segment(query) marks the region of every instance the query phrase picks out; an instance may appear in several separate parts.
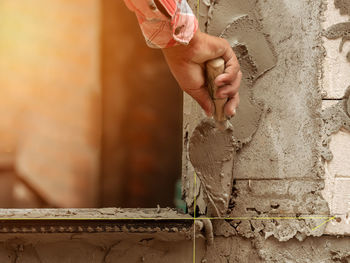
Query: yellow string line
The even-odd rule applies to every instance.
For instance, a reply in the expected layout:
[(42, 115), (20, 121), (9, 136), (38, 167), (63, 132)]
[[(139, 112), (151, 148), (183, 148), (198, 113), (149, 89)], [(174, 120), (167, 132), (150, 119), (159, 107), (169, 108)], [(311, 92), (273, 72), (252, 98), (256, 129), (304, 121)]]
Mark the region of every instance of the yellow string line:
[(283, 220), (292, 220), (311, 219), (328, 219), (332, 217), (328, 216), (321, 216), (295, 217), (291, 217), (285, 216), (287, 217), (201, 217), (197, 219), (207, 219), (214, 220), (218, 219), (225, 220), (269, 220), (273, 219), (278, 220), (278, 219)]
[(194, 230), (193, 243), (193, 263), (195, 263), (196, 245), (196, 243), (195, 238), (196, 240), (195, 234), (196, 228), (195, 230), (196, 214), (196, 174), (194, 171), (194, 192), (193, 190), (194, 196), (194, 216), (193, 218), (194, 222), (193, 226)]
[(313, 228), (312, 231), (316, 230), (317, 229), (328, 222), (336, 218), (335, 217), (334, 215), (333, 217), (325, 221), (321, 224)]
[(200, 0), (197, 0), (197, 19), (199, 23), (199, 12)]
[[(49, 220), (81, 220), (85, 221), (94, 220), (98, 221), (107, 220), (115, 221), (120, 220), (192, 220), (196, 219), (223, 220), (269, 220), (273, 219), (278, 220), (276, 219), (283, 220), (290, 220), (313, 219), (326, 219), (333, 220), (336, 216), (331, 217), (329, 216), (314, 216), (292, 217), (287, 217), (289, 216), (283, 217), (199, 217), (199, 218), (194, 216), (193, 218), (189, 217), (180, 218), (178, 217), (174, 218), (168, 217), (157, 218), (157, 217), (148, 218), (144, 217), (114, 218), (69, 218), (66, 217), (62, 218), (54, 217), (56, 218), (0, 218), (0, 222), (2, 220), (6, 221), (15, 220), (44, 220), (42, 221)], [(196, 205), (196, 201), (194, 201), (194, 205)]]

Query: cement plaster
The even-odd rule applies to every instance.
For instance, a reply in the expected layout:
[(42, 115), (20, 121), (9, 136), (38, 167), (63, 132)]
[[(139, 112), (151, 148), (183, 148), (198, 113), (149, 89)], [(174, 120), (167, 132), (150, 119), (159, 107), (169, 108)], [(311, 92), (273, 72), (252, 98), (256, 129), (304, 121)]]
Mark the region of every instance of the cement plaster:
[[(321, 153), (322, 122), (321, 117), (321, 95), (318, 86), (321, 75), (321, 62), (323, 54), (320, 35), (321, 29), (320, 20), (323, 10), (321, 1), (306, 2), (302, 1), (212, 1), (206, 4), (207, 16), (202, 9), (200, 19), (207, 19), (200, 23), (205, 31), (225, 38), (230, 42), (240, 61), (244, 77), (240, 92), (242, 99), (236, 116), (232, 120), (234, 136), (239, 146), (234, 158), (233, 175), (236, 182), (233, 186), (229, 207), (230, 217), (285, 215), (329, 215), (328, 205), (321, 195), (321, 191), (324, 186)], [(247, 220), (241, 223), (238, 234), (245, 237), (255, 238), (251, 226), (257, 224), (266, 237), (273, 236), (282, 242), (297, 237), (302, 239), (309, 235), (318, 236), (322, 235), (324, 227), (311, 231), (321, 220), (290, 220), (275, 224), (273, 220), (262, 224)], [(184, 120), (185, 138), (191, 138), (194, 129), (203, 117), (197, 105), (189, 99), (185, 98)], [(188, 158), (188, 141), (184, 138), (185, 178), (184, 193), (187, 197), (193, 194), (188, 186), (192, 186), (193, 170)], [(202, 190), (197, 188), (197, 204), (201, 213), (205, 213), (206, 202)], [(187, 203), (190, 208), (194, 202), (188, 197)], [(262, 188), (265, 193), (259, 194)]]

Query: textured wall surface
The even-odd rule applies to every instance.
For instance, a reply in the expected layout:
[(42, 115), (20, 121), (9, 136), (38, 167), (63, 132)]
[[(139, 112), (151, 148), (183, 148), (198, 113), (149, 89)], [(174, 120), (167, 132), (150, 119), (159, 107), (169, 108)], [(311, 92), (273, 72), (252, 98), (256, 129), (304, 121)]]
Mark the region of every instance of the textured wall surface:
[[(247, 217), (226, 222), (215, 231), (229, 233), (250, 239), (262, 262), (348, 262), (350, 240), (345, 238), (339, 243), (326, 235), (349, 235), (350, 192), (348, 163), (350, 159), (349, 148), (349, 65), (349, 1), (235, 1), (202, 1), (198, 11), (202, 30), (226, 38), (236, 52), (241, 64), (244, 79), (240, 91), (242, 100), (236, 116), (230, 121), (235, 131), (234, 136), (241, 144), (234, 159), (232, 172), (234, 180), (230, 205), (227, 214), (228, 218)], [(195, 195), (198, 212), (205, 214), (208, 200), (198, 181), (194, 192), (194, 173), (201, 169), (192, 166), (187, 152), (193, 131), (201, 120), (205, 118), (197, 104), (185, 95), (184, 121), (183, 190), (187, 203), (192, 209)], [(326, 253), (319, 257), (311, 252), (315, 246)], [(332, 251), (338, 247), (343, 251), (341, 257)], [(197, 1), (192, 1), (193, 9), (197, 8)], [(264, 217), (263, 221), (251, 217)], [(290, 216), (289, 220), (277, 218)], [(301, 216), (307, 219), (292, 219)], [(303, 250), (309, 253), (306, 258)]]
[[(206, 6), (206, 0), (201, 3), (207, 9), (200, 11), (200, 20), (208, 21), (202, 24), (202, 30), (225, 37), (233, 47), (241, 63), (244, 80), (240, 92), (242, 99), (236, 116), (231, 121), (236, 139), (241, 142), (235, 158), (232, 172), (235, 183), (229, 215), (233, 217), (267, 215), (329, 215), (327, 203), (322, 197), (320, 192), (324, 185), (321, 157), (321, 91), (319, 85), (322, 55), (321, 38), (321, 21), (322, 9), (320, 1), (267, 1), (238, 1), (220, 1)], [(203, 116), (197, 104), (187, 97), (185, 101), (184, 120), (185, 135), (184, 146), (184, 191), (191, 193), (187, 195), (188, 206), (193, 200), (191, 190), (194, 171), (187, 155), (187, 138), (192, 137), (192, 132)], [(198, 205), (201, 212), (205, 211), (205, 197), (199, 188)], [(293, 228), (303, 228), (300, 221), (289, 221)]]
[(10, 263), (15, 262), (28, 263), (51, 262), (49, 263), (75, 262), (84, 263), (89, 262), (93, 263), (102, 262), (108, 263), (117, 262), (160, 262), (192, 262), (192, 242), (177, 234), (172, 235), (162, 234), (155, 238), (154, 234), (132, 234), (134, 235), (119, 233), (121, 234), (54, 234), (34, 235), (28, 234), (12, 236), (10, 235), (2, 235), (0, 243), (0, 261), (3, 263)]
[(350, 224), (349, 220), (350, 210), (350, 169), (349, 165), (350, 155), (350, 110), (349, 106), (350, 84), (350, 43), (348, 42), (350, 29), (350, 2), (335, 0), (334, 5), (331, 0), (324, 15), (324, 20), (322, 24), (324, 30), (323, 34), (324, 46), (326, 53), (323, 63), (322, 94), (323, 92), (322, 114), (324, 123), (323, 144), (325, 148), (323, 156), (325, 163), (325, 188), (323, 191), (323, 196), (328, 202), (330, 209), (330, 214), (337, 215), (338, 220), (330, 222), (326, 229), (326, 233), (331, 234), (350, 234)]

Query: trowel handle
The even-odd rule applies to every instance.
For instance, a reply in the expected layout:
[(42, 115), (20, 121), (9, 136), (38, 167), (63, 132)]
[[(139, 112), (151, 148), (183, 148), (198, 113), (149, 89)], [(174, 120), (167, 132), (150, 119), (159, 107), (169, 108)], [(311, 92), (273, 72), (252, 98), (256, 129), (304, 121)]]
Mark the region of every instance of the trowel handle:
[(215, 105), (214, 118), (216, 122), (223, 122), (227, 120), (227, 119), (224, 113), (224, 106), (227, 101), (227, 98), (223, 99), (219, 99), (214, 96), (216, 96), (216, 92), (218, 88), (215, 84), (214, 82), (217, 76), (223, 73), (225, 68), (225, 61), (221, 58), (217, 58), (207, 62), (206, 65), (208, 90), (211, 97)]

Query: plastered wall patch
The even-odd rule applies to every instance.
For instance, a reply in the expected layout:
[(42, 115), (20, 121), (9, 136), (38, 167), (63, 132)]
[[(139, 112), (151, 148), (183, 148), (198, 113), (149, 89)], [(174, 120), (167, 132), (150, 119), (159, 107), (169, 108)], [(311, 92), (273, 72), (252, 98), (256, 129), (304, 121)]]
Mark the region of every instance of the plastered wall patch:
[(322, 83), (325, 94), (325, 98), (332, 99), (341, 99), (350, 82), (350, 25), (350, 15), (348, 6), (350, 6), (350, 2), (347, 0), (329, 0), (327, 3), (327, 8), (324, 15), (323, 27), (324, 29), (322, 33), (324, 37), (325, 58), (323, 65), (323, 70), (325, 73), (323, 77)]

